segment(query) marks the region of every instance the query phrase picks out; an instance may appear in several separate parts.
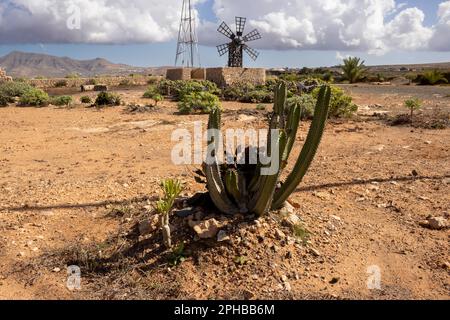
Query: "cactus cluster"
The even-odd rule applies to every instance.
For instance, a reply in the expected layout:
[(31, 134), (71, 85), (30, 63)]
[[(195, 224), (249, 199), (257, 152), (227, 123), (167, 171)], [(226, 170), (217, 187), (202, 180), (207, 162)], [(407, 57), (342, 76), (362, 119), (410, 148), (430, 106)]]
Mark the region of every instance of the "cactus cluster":
[[(279, 149), (279, 159), (272, 159), (272, 161), (279, 161), (278, 171), (272, 175), (261, 175), (262, 169), (271, 167), (271, 163), (264, 166), (258, 158), (258, 164), (241, 164), (237, 161), (233, 164), (219, 165), (217, 154), (213, 150), (212, 155), (214, 160), (203, 164), (203, 169), (207, 182), (207, 186), (211, 200), (220, 211), (227, 214), (240, 213), (248, 213), (261, 216), (272, 210), (281, 208), (300, 183), (308, 170), (316, 153), (324, 131), (329, 109), (331, 91), (328, 86), (321, 87), (315, 110), (315, 114), (305, 143), (292, 171), (284, 183), (280, 183), (280, 177), (282, 172), (286, 167), (295, 142), (298, 129), (301, 118), (302, 106), (297, 104), (290, 105), (286, 104), (287, 96), (286, 83), (279, 83), (275, 89), (275, 100), (273, 113), (269, 121), (269, 136), (267, 142), (267, 150), (272, 150), (272, 141), (276, 142), (275, 150)], [(208, 129), (220, 130), (221, 124), (221, 111), (217, 109), (212, 111), (209, 118)], [(208, 141), (209, 145), (216, 144), (215, 150), (218, 150), (217, 142), (213, 136), (209, 136)], [(249, 148), (246, 149), (246, 157), (249, 153)], [(272, 140), (272, 135), (277, 138)]]

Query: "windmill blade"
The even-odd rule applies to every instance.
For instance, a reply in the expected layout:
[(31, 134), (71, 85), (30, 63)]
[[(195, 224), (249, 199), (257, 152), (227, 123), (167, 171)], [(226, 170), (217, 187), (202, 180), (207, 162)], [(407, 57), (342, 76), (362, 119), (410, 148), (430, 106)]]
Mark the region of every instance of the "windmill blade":
[(250, 57), (251, 58), (255, 61), (258, 57), (259, 56), (259, 52), (253, 49), (246, 45), (244, 45), (243, 48), (245, 51)]
[(254, 41), (262, 38), (262, 37), (257, 29), (255, 29), (243, 37), (243, 40), (246, 42)]
[(222, 56), (228, 52), (229, 52), (229, 44), (224, 44), (217, 46), (218, 51), (220, 56)]
[(246, 22), (246, 18), (242, 17), (237, 17), (235, 18), (236, 24), (236, 31), (238, 36), (242, 36), (244, 31)]
[(222, 23), (217, 30), (219, 32), (229, 38), (233, 40), (236, 36), (232, 31), (230, 27), (224, 22), (222, 22)]

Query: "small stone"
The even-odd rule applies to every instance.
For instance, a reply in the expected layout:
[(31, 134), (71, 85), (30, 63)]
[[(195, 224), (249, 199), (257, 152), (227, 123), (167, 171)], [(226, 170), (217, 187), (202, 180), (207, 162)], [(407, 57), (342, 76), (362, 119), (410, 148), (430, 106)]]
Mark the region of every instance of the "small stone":
[(224, 230), (223, 230), (219, 231), (219, 232), (217, 236), (217, 241), (220, 242), (230, 241), (231, 239), (228, 235)]
[(374, 146), (373, 149), (374, 150), (380, 152), (381, 152), (385, 149), (385, 145), (376, 145), (378, 146)]
[(440, 230), (444, 229), (448, 227), (448, 223), (446, 218), (442, 217), (429, 217), (427, 220), (429, 228), (435, 230)]
[(282, 275), (280, 278), (282, 282), (287, 282), (288, 280), (287, 276), (286, 275)]
[(310, 252), (315, 256), (317, 257), (321, 256), (321, 254), (318, 250), (314, 248), (310, 248)]
[(56, 273), (57, 273), (61, 271), (61, 269), (57, 267), (52, 270), (52, 271)]
[(219, 224), (217, 220), (213, 218), (196, 224), (193, 228), (195, 232), (196, 232), (200, 239), (208, 239), (213, 238), (218, 234), (220, 225)]
[(277, 239), (282, 240), (286, 237), (285, 233), (279, 229), (276, 229), (275, 231), (275, 235)]
[(313, 195), (321, 199), (322, 200), (329, 200), (331, 199), (331, 195), (329, 193), (323, 192), (314, 192)]
[(284, 285), (284, 289), (289, 292), (293, 291), (292, 290), (292, 288), (289, 282), (285, 282)]
[(290, 203), (286, 201), (283, 207), (280, 211), (281, 214), (284, 215), (288, 215), (294, 213), (295, 213), (295, 209)]

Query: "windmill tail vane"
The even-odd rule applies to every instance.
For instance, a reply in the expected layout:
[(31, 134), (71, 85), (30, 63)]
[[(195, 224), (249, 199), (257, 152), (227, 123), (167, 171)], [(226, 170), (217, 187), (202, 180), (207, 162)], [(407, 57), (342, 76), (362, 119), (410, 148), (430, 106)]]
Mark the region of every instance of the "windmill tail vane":
[(235, 33), (225, 22), (221, 23), (217, 31), (231, 40), (231, 42), (223, 44), (216, 46), (220, 56), (222, 56), (228, 53), (229, 58), (228, 61), (228, 67), (243, 67), (243, 54), (245, 51), (252, 60), (256, 60), (260, 53), (246, 44), (252, 41), (258, 40), (262, 38), (258, 30), (256, 28), (244, 36), (244, 32), (246, 23), (246, 18), (242, 17), (236, 17), (235, 19), (236, 29)]

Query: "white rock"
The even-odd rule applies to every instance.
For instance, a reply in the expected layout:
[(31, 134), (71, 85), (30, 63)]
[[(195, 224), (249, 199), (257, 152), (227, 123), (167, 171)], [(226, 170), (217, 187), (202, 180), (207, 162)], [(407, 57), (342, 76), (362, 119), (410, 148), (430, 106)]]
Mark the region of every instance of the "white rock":
[(446, 218), (442, 217), (431, 217), (427, 219), (429, 227), (434, 230), (439, 230), (444, 229), (448, 227), (448, 223)]
[(220, 225), (219, 224), (217, 220), (213, 218), (202, 222), (196, 223), (193, 227), (194, 231), (196, 232), (200, 239), (208, 239), (213, 238), (218, 234)]

